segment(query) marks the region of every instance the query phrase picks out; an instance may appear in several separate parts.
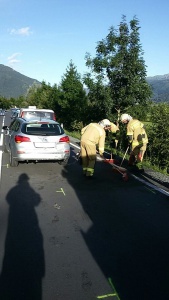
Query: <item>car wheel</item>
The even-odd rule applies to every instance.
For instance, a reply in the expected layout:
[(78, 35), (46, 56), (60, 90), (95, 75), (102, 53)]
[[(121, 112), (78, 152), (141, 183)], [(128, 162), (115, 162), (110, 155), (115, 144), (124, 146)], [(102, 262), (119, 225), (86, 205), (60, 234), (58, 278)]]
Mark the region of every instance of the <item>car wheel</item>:
[(4, 147), (4, 153), (8, 153), (8, 151), (6, 147), (6, 144)]
[(17, 167), (19, 163), (18, 162), (18, 161), (13, 158), (12, 153), (11, 151), (10, 153), (10, 166), (13, 167)]

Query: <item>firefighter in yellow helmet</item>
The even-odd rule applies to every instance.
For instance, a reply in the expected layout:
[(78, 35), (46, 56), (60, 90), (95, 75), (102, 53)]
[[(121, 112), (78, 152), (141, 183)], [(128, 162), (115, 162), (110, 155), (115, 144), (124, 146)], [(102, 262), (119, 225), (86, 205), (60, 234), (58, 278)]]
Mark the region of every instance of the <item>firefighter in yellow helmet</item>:
[(98, 123), (91, 123), (85, 127), (81, 129), (81, 154), (82, 162), (83, 174), (90, 178), (92, 178), (93, 174), (94, 174), (94, 170), (96, 159), (96, 151), (97, 153), (96, 147), (98, 144), (98, 150), (101, 157), (103, 157), (105, 141), (105, 131), (110, 129), (111, 125), (109, 120), (108, 119), (104, 119)]
[(130, 146), (131, 144), (131, 152), (129, 160), (129, 166), (132, 166), (136, 164), (136, 165), (139, 170), (143, 170), (142, 162), (147, 147), (148, 139), (143, 123), (136, 119), (133, 119), (130, 115), (126, 114), (122, 114), (121, 117), (121, 121), (123, 124), (127, 124), (127, 133), (129, 144)]

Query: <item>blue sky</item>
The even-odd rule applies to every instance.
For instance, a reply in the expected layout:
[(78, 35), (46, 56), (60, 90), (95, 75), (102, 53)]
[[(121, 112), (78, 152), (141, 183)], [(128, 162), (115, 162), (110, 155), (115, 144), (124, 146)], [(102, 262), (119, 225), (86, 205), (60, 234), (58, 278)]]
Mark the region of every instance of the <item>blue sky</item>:
[(122, 19), (122, 15), (125, 15), (128, 23), (135, 16), (138, 18), (140, 27), (140, 41), (144, 55), (145, 64), (147, 65), (147, 76), (163, 75), (169, 73), (169, 20), (168, 16), (169, 10), (169, 0), (164, 0), (160, 1), (144, 0), (66, 0), (0, 0), (0, 63), (13, 68), (15, 70), (29, 77), (52, 84), (59, 84), (71, 59), (77, 68), (78, 73), (82, 75), (88, 70), (85, 64), (85, 55), (87, 51), (94, 57), (96, 52), (95, 50), (97, 43), (106, 37), (111, 26), (117, 29)]

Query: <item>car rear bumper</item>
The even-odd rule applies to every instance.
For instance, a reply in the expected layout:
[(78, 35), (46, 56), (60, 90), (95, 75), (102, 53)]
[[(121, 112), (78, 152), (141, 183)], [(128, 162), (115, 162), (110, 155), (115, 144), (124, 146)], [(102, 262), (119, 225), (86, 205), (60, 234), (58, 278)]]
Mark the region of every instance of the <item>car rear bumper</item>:
[(49, 160), (65, 160), (69, 158), (70, 157), (70, 153), (60, 154), (43, 154), (45, 153), (41, 154), (39, 153), (34, 155), (26, 153), (27, 154), (18, 154), (18, 155), (13, 157), (15, 160), (20, 161), (26, 161), (24, 160), (28, 161), (28, 160), (32, 161)]

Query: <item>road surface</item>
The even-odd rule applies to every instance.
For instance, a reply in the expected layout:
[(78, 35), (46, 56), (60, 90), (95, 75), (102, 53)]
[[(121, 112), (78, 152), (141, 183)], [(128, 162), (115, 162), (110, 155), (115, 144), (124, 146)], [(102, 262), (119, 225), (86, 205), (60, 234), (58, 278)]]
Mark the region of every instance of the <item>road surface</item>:
[(98, 160), (96, 165), (95, 176), (93, 180), (87, 179), (83, 176), (81, 167), (75, 159), (75, 155), (78, 150), (78, 143), (72, 140), (71, 151), (71, 158), (66, 168), (55, 163), (20, 164), (15, 168), (10, 167), (8, 154), (3, 153), (3, 142), (0, 147), (2, 156), (1, 165), (0, 214), (0, 300), (7, 300), (15, 299), (20, 300), (92, 300), (96, 299), (129, 300), (143, 299), (144, 300), (169, 299), (169, 287), (168, 283), (169, 269), (169, 194), (153, 188), (130, 175), (127, 183), (123, 181), (121, 174), (112, 171), (112, 167), (108, 164)]

